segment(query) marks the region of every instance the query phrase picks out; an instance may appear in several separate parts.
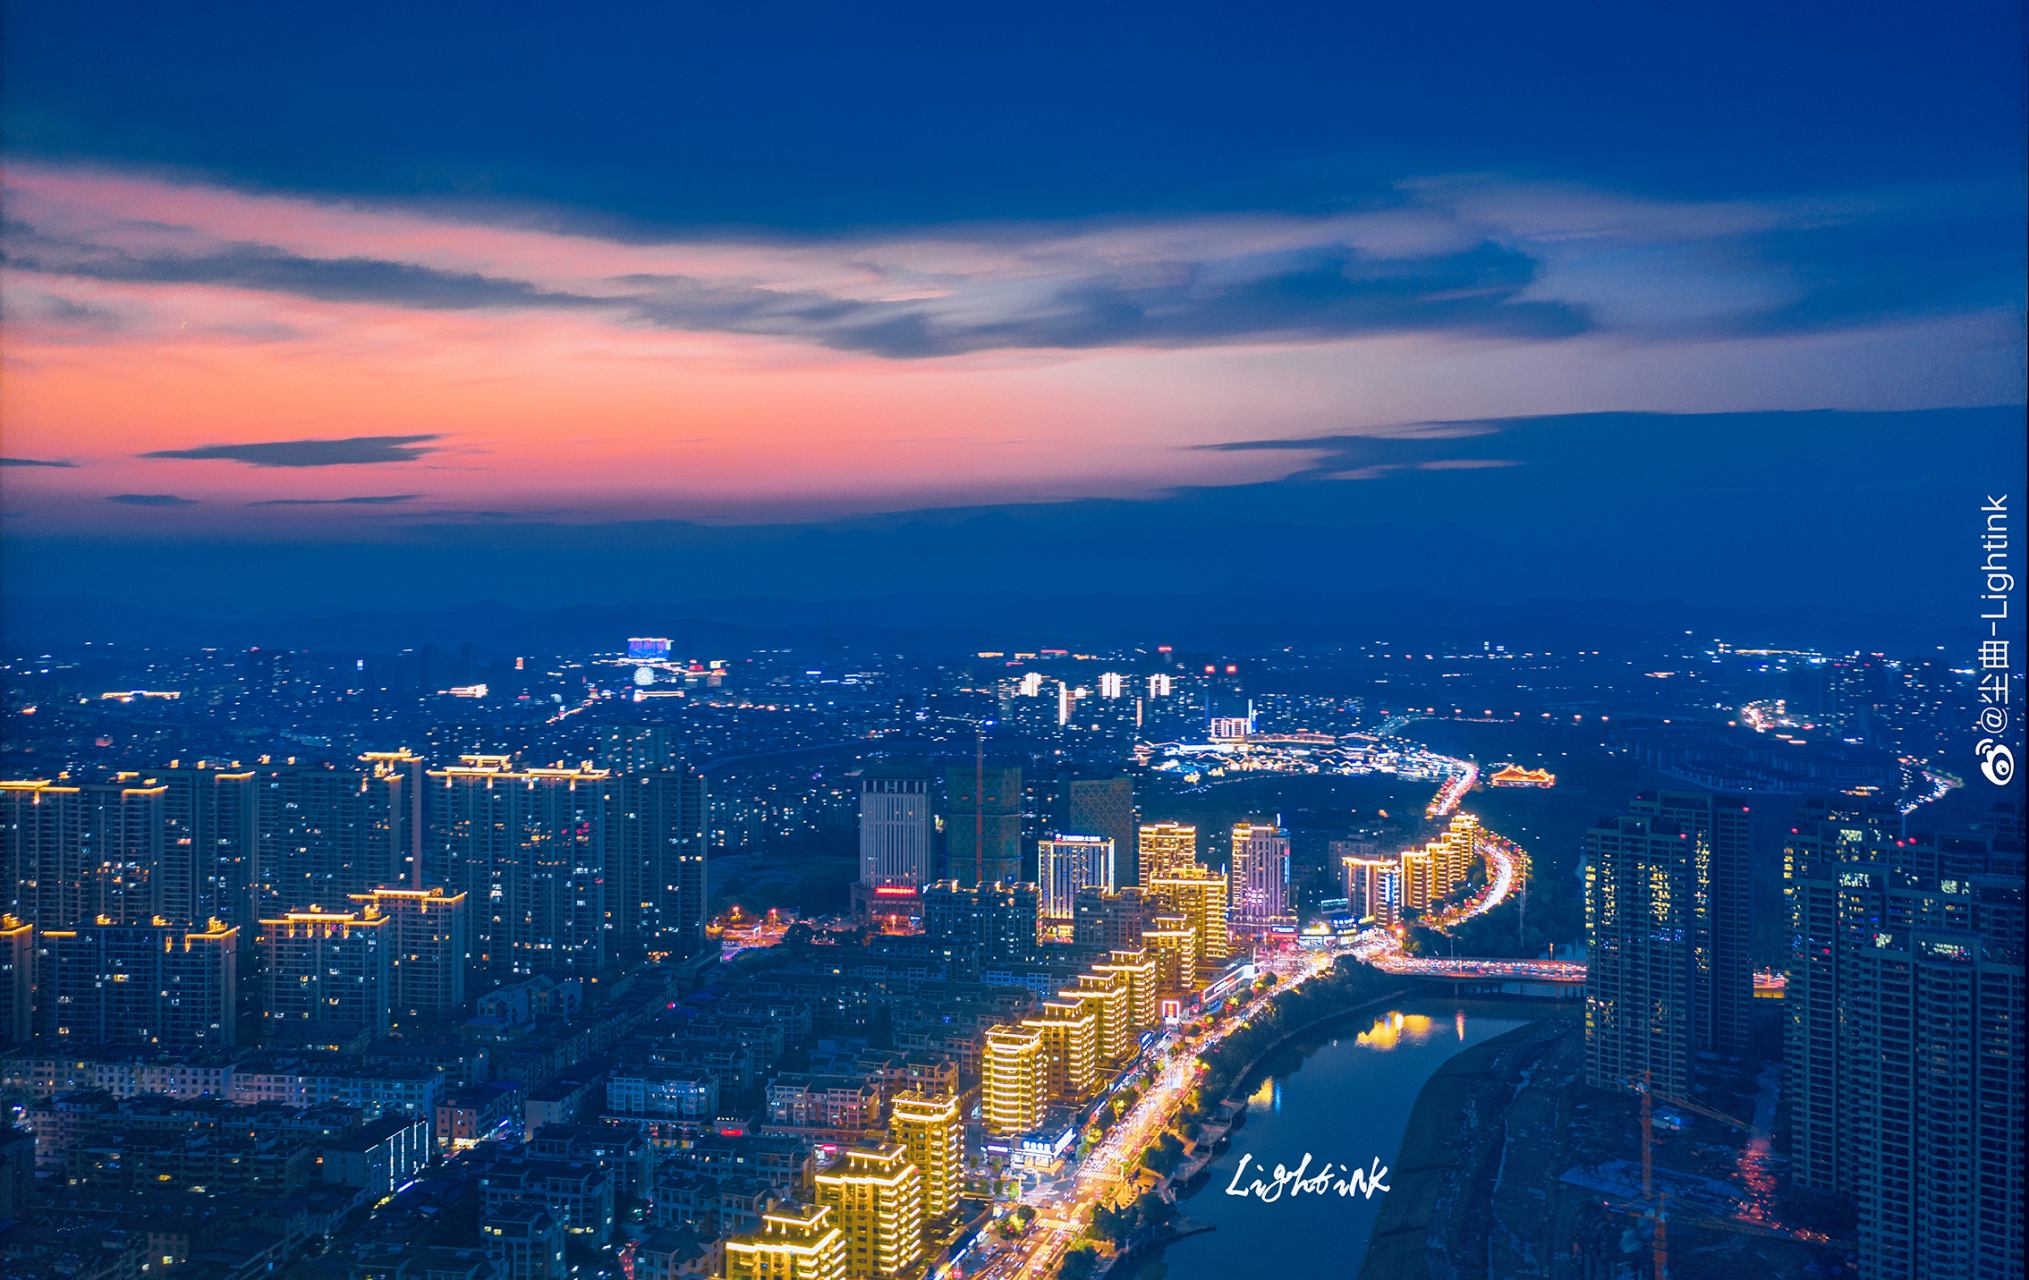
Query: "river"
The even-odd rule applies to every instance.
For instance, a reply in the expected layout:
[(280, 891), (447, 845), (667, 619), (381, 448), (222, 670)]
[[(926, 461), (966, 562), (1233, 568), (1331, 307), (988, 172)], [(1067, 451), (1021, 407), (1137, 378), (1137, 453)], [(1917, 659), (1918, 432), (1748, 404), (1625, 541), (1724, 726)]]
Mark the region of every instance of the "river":
[(1293, 1168), (1309, 1153), (1313, 1175), (1327, 1162), (1369, 1170), (1374, 1159), (1392, 1167), (1418, 1092), (1436, 1068), (1461, 1050), (1535, 1021), (1529, 1006), (1496, 1001), (1412, 999), (1329, 1023), (1272, 1055), (1242, 1087), (1249, 1090), (1247, 1122), (1233, 1133), (1231, 1148), (1212, 1164), (1208, 1179), (1180, 1201), (1185, 1214), (1218, 1229), (1175, 1243), (1165, 1253), (1169, 1280), (1229, 1280), (1252, 1275), (1352, 1275), (1358, 1272), (1383, 1196), (1283, 1195), (1273, 1203), (1226, 1193), (1244, 1154), (1250, 1159), (1241, 1186), (1259, 1177), (1270, 1183), (1277, 1163)]

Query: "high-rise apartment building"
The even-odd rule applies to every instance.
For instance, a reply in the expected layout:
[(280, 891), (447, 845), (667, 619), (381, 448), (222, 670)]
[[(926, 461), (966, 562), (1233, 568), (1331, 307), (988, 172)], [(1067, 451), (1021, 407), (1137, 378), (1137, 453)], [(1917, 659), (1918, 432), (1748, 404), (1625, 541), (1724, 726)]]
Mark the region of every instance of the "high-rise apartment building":
[(1040, 893), (1034, 884), (990, 884), (981, 888), (950, 882), (938, 882), (924, 890), (924, 933), (936, 941), (972, 950), (983, 959), (1031, 960), (1036, 953)]
[(1197, 832), (1195, 826), (1170, 822), (1144, 824), (1139, 828), (1137, 882), (1146, 889), (1156, 877), (1174, 875), (1180, 867), (1196, 864)]
[(387, 999), (390, 1016), (397, 1025), (408, 1019), (444, 1017), (456, 1012), (464, 1002), (467, 915), (467, 896), (434, 886), (424, 890), (383, 888), (351, 898), (362, 914), (382, 916), (386, 921), (382, 934), (387, 955)]
[(604, 725), (599, 728), (596, 761), (597, 765), (616, 774), (652, 773), (684, 769), (685, 748), (679, 729), (664, 725)]
[(230, 926), (215, 922), (203, 931), (158, 924), (89, 924), (73, 929), (36, 931), (36, 1019), (39, 1036), (50, 1043), (128, 1052), (231, 1049), (236, 1039), (237, 936)]
[(1040, 1123), (1048, 1092), (1048, 1073), (1042, 1034), (1032, 1027), (999, 1025), (986, 1030), (981, 1058), (981, 1114), (988, 1133), (1008, 1137), (1028, 1133)]
[(112, 783), (77, 785), (32, 781), (0, 783), (0, 854), (12, 875), (13, 913), (42, 930), (67, 929), (99, 921), (144, 924), (161, 914), (160, 877), (164, 852), (164, 787), (141, 784), (137, 776), (125, 775)]
[(1229, 921), (1228, 882), (1211, 874), (1194, 861), (1178, 868), (1175, 874), (1159, 877), (1151, 882), (1151, 891), (1161, 910), (1184, 918), (1196, 935), (1195, 952), (1200, 963), (1208, 973), (1222, 967), (1231, 954)]
[(164, 846), (159, 895), (159, 913), (175, 924), (195, 924), (215, 918), (240, 929), (241, 947), (251, 946), (257, 919), (251, 892), (255, 847), (254, 770), (220, 762), (180, 760), (144, 776), (145, 783), (164, 788)]
[(1436, 905), (1442, 896), (1437, 886), (1435, 860), (1429, 846), (1406, 849), (1397, 856), (1398, 882), (1402, 909), (1405, 914), (1426, 912)]
[(1060, 835), (1038, 842), (1038, 866), (1039, 910), (1042, 927), (1068, 940), (1072, 936), (1079, 891), (1088, 889), (1111, 890), (1117, 887), (1113, 879), (1114, 844), (1102, 836)]
[(285, 1045), (326, 1043), (363, 1030), (378, 1037), (388, 1031), (388, 919), (369, 908), (354, 912), (334, 911), (289, 912), (260, 922), (259, 948), (264, 968), (265, 999), (263, 1039), (270, 1044)]
[(1399, 923), (1401, 918), (1400, 885), (1400, 862), (1397, 858), (1351, 855), (1341, 857), (1343, 892), (1348, 901), (1348, 909), (1355, 919), (1386, 927)]
[(1111, 948), (1139, 946), (1141, 933), (1148, 927), (1155, 907), (1153, 900), (1138, 887), (1128, 886), (1114, 893), (1098, 887), (1080, 889), (1076, 896), (1073, 912), (1073, 941), (1080, 945)]
[(1022, 775), (1019, 766), (974, 768), (955, 766), (945, 769), (945, 841), (946, 877), (959, 883), (971, 885), (1020, 882), (1022, 875), (1022, 847), (1021, 832), (1023, 801)]
[(882, 889), (915, 891), (934, 880), (933, 818), (928, 768), (870, 765), (859, 781), (859, 884), (875, 891)]
[(1199, 984), (1198, 941), (1197, 931), (1187, 917), (1175, 914), (1158, 914), (1152, 917), (1150, 928), (1142, 934), (1142, 943), (1155, 967), (1155, 983), (1158, 999), (1180, 1000), (1196, 992)]
[(1587, 834), (1586, 903), (1589, 955), (1587, 998), (1587, 1076), (1596, 1087), (1630, 1086), (1649, 1074), (1656, 1089), (1688, 1097), (1694, 1056), (1699, 1052), (1739, 1053), (1745, 1049), (1752, 980), (1745, 949), (1744, 888), (1733, 881), (1745, 876), (1745, 809), (1732, 800), (1668, 792), (1637, 797), (1638, 812), (1596, 824)]
[(595, 978), (604, 965), (608, 937), (607, 862), (615, 776), (605, 770), (582, 768), (516, 768), (510, 757), (467, 755), (458, 766), (429, 772), (433, 797), (429, 881), (468, 895), (469, 977), (486, 988), (542, 973), (554, 978)]
[(29, 1042), (34, 1033), (34, 1003), (35, 949), (33, 924), (11, 915), (0, 913), (0, 1049)]
[(1064, 1003), (1078, 1002), (1097, 1015), (1097, 1055), (1103, 1065), (1118, 1065), (1124, 1063), (1136, 1045), (1135, 1029), (1131, 1021), (1131, 993), (1128, 977), (1118, 972), (1087, 972), (1079, 974), (1078, 987), (1058, 992), (1058, 999)]
[(622, 956), (659, 955), (683, 958), (698, 954), (705, 945), (709, 797), (706, 777), (678, 768), (615, 775), (610, 783), (607, 855), (609, 919), (615, 951)]
[(1060, 1099), (1079, 1102), (1091, 1093), (1096, 1085), (1100, 1048), (1099, 1013), (1082, 1000), (1043, 1000), (1038, 1017), (1024, 1019), (1022, 1025), (1041, 1036), (1046, 1095)]
[(1279, 827), (1242, 823), (1232, 829), (1232, 860), (1230, 866), (1230, 920), (1235, 932), (1259, 935), (1275, 927), (1294, 924), (1294, 915), (1289, 898), (1290, 880), (1290, 839), (1287, 832)]
[(1115, 857), (1109, 887), (1117, 888), (1140, 883), (1135, 802), (1131, 777), (1119, 776), (1110, 778), (1071, 778), (1061, 781), (1059, 803), (1061, 824), (1058, 829), (1064, 832), (1103, 838), (1111, 842)]
[(1631, 814), (1648, 815), (1692, 833), (1695, 858), (1692, 875), (1694, 894), (1691, 922), (1693, 1049), (1738, 1056), (1747, 1053), (1753, 993), (1749, 948), (1750, 910), (1748, 866), (1749, 809), (1744, 799), (1710, 793), (1662, 791), (1638, 794), (1628, 808)]
[(1872, 1280), (1941, 1276), (1997, 1277), (2022, 1274), (2023, 1258), (2023, 890), (2019, 842), (1957, 837), (1892, 838), (1892, 830), (1851, 810), (1799, 823), (1786, 854), (1794, 944), (1785, 999), (1789, 1016), (1785, 1076), (1792, 1094), (1792, 1174), (1799, 1183), (1851, 1196), (1858, 1202), (1861, 1275)]
[(1111, 950), (1108, 962), (1091, 965), (1091, 972), (1100, 975), (1116, 974), (1126, 982), (1128, 994), (1127, 1010), (1129, 1026), (1134, 1033), (1153, 1026), (1158, 1021), (1157, 988), (1157, 966), (1144, 945), (1117, 947)]
[(923, 1216), (926, 1221), (938, 1220), (957, 1210), (964, 1180), (964, 1119), (956, 1097), (946, 1094), (934, 1095), (912, 1090), (900, 1093), (892, 1100), (889, 1123), (890, 1140), (904, 1148), (922, 1176)]
[(347, 770), (307, 764), (261, 764), (252, 771), (255, 836), (251, 877), (255, 911), (263, 918), (294, 910), (343, 910), (351, 895), (412, 880), (413, 840), (408, 837), (418, 762), (406, 755), (398, 766), (387, 760)]
[(763, 1213), (761, 1231), (732, 1236), (725, 1245), (725, 1274), (728, 1280), (845, 1280), (848, 1273), (846, 1236), (835, 1220), (835, 1209), (824, 1204), (784, 1205)]
[(1622, 817), (1597, 823), (1586, 836), (1586, 912), (1589, 955), (1586, 1024), (1587, 1081), (1597, 1087), (1628, 1087), (1646, 1079), (1659, 1091), (1688, 1097), (1693, 1055), (1690, 945), (1695, 853), (1691, 834), (1643, 817)]
[(847, 1275), (855, 1280), (875, 1280), (902, 1275), (922, 1257), (924, 1208), (923, 1177), (904, 1146), (891, 1143), (867, 1149), (849, 1148), (833, 1167), (816, 1175), (817, 1202), (833, 1209), (833, 1220), (845, 1237)]

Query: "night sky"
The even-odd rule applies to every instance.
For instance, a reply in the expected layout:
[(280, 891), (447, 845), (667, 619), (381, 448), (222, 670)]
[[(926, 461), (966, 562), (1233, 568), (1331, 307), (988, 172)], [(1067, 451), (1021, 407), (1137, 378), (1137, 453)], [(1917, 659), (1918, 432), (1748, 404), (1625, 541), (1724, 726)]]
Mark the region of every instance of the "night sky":
[(914, 589), (1193, 591), (1233, 578), (1337, 589), (1405, 585), (1484, 599), (1537, 595), (1964, 612), (1951, 560), (1983, 492), (2019, 488), (2024, 367), (2024, 93), (2019, 5), (1383, 6), (150, 6), (9, 1), (5, 13), (4, 373), (0, 393), (5, 590), (14, 597), (77, 594), (221, 617), (505, 600), (531, 606), (752, 595), (815, 598)]

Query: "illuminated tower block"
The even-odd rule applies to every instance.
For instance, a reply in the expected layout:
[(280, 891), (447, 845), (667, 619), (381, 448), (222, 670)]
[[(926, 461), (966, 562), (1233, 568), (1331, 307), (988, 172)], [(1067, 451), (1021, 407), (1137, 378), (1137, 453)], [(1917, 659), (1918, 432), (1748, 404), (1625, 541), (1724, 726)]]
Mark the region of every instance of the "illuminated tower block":
[(615, 776), (609, 810), (609, 892), (616, 942), (625, 957), (645, 954), (683, 958), (697, 954), (705, 945), (706, 826), (709, 807), (707, 778), (682, 768), (678, 766)]
[(963, 1185), (964, 1159), (964, 1119), (955, 1096), (906, 1091), (896, 1096), (891, 1106), (889, 1139), (907, 1149), (910, 1160), (922, 1174), (923, 1218), (938, 1219), (956, 1210)]
[(1130, 997), (1128, 978), (1119, 972), (1087, 972), (1079, 975), (1079, 987), (1058, 993), (1061, 1001), (1082, 1003), (1098, 1015), (1098, 1055), (1107, 1064), (1123, 1062), (1129, 1055), (1134, 1042), (1133, 1028), (1129, 1025)]
[(1228, 886), (1225, 880), (1211, 875), (1193, 862), (1182, 869), (1182, 874), (1152, 881), (1152, 890), (1168, 913), (1183, 916), (1197, 935), (1197, 953), (1207, 971), (1222, 966), (1230, 954), (1228, 915)]
[(1092, 965), (1092, 972), (1099, 974), (1117, 974), (1126, 981), (1128, 993), (1127, 1015), (1129, 1027), (1136, 1031), (1153, 1026), (1157, 1020), (1157, 965), (1144, 946), (1116, 948), (1111, 951), (1109, 962)]
[(894, 1143), (870, 1149), (849, 1149), (838, 1164), (816, 1176), (817, 1202), (834, 1210), (832, 1220), (845, 1237), (846, 1274), (856, 1280), (897, 1276), (911, 1267), (922, 1253), (923, 1177), (903, 1146)]
[(1198, 977), (1196, 948), (1197, 936), (1188, 919), (1178, 915), (1167, 914), (1155, 916), (1151, 929), (1143, 933), (1143, 942), (1156, 963), (1156, 987), (1159, 995), (1180, 998), (1196, 990)]
[(597, 976), (606, 956), (608, 823), (620, 781), (606, 770), (550, 768), (517, 770), (509, 756), (465, 755), (458, 766), (430, 772), (432, 826), (427, 879), (468, 895), (468, 975), (486, 988), (541, 973), (557, 979)]
[(1351, 913), (1356, 920), (1370, 922), (1384, 927), (1399, 923), (1399, 861), (1394, 858), (1348, 856), (1341, 859), (1344, 890)]
[(280, 918), (261, 920), (258, 944), (265, 966), (266, 997), (264, 1039), (274, 1043), (293, 1043), (307, 1036), (323, 1039), (326, 1024), (365, 1030), (378, 1037), (388, 1031), (386, 918), (370, 908), (357, 912), (290, 912)]
[(1099, 1014), (1081, 1001), (1045, 1000), (1041, 1007), (1041, 1016), (1024, 1020), (1023, 1026), (1037, 1031), (1042, 1038), (1047, 1093), (1054, 1098), (1080, 1100), (1090, 1094), (1096, 1085), (1099, 1050)]
[(860, 884), (872, 888), (919, 889), (934, 879), (932, 835), (931, 783), (927, 769), (869, 765), (860, 780), (859, 815)]
[(1113, 890), (1113, 841), (1101, 837), (1062, 834), (1038, 842), (1039, 931), (1069, 938), (1074, 932), (1077, 894), (1083, 889)]
[(426, 889), (381, 889), (351, 898), (354, 903), (386, 918), (385, 940), (388, 952), (388, 1004), (393, 1019), (449, 1015), (464, 1003), (467, 898), (464, 893), (448, 894), (439, 886)]
[(783, 1205), (763, 1215), (761, 1232), (733, 1236), (726, 1245), (726, 1280), (844, 1280), (848, 1274), (845, 1234), (834, 1221), (835, 1210), (827, 1205)]
[(1042, 1034), (1031, 1027), (999, 1025), (987, 1030), (981, 1063), (982, 1115), (988, 1132), (1002, 1136), (1020, 1135), (1033, 1130), (1040, 1121), (1047, 1093), (1047, 1072)]
[(1142, 825), (1139, 830), (1139, 883), (1146, 889), (1156, 877), (1172, 875), (1181, 867), (1196, 864), (1197, 833), (1195, 826), (1165, 822)]
[(39, 947), (37, 1030), (51, 1043), (178, 1051), (232, 1049), (236, 1035), (237, 931), (217, 921), (201, 932), (164, 924), (139, 925), (95, 924), (72, 930), (37, 931)]
[(1289, 907), (1290, 873), (1290, 840), (1286, 831), (1276, 827), (1242, 823), (1234, 826), (1232, 833), (1230, 920), (1238, 931), (1260, 934), (1277, 925), (1294, 923), (1294, 916)]
[(136, 775), (122, 775), (114, 783), (77, 786), (37, 781), (0, 783), (0, 855), (11, 878), (3, 890), (14, 899), (13, 913), (42, 930), (77, 928), (103, 920), (144, 926), (160, 912), (160, 876), (164, 855), (164, 787), (139, 785)]
[(1398, 868), (1401, 907), (1404, 912), (1428, 910), (1435, 900), (1433, 856), (1427, 848), (1405, 850), (1399, 855)]
[(223, 762), (193, 761), (177, 761), (145, 778), (148, 785), (164, 787), (164, 861), (159, 901), (161, 914), (174, 924), (198, 924), (214, 918), (239, 928), (241, 946), (250, 948), (258, 923), (251, 892), (256, 843), (254, 770), (223, 767)]
[(1662, 791), (1638, 794), (1628, 807), (1631, 814), (1650, 815), (1658, 823), (1673, 823), (1691, 835), (1695, 851), (1690, 883), (1689, 940), (1693, 950), (1693, 988), (1690, 994), (1692, 1044), (1696, 1051), (1735, 1055), (1747, 1054), (1751, 1020), (1752, 968), (1749, 952), (1749, 809), (1741, 797), (1709, 793)]

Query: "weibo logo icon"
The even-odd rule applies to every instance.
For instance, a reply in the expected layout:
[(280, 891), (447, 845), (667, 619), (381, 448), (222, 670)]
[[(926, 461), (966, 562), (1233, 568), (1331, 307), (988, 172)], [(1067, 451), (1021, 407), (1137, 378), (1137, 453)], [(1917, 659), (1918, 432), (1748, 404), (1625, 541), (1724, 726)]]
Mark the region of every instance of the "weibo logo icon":
[(1988, 780), (1996, 785), (2007, 785), (2013, 778), (2015, 763), (2011, 750), (2005, 745), (1990, 739), (1981, 739), (1974, 750), (1980, 758), (1980, 770)]

